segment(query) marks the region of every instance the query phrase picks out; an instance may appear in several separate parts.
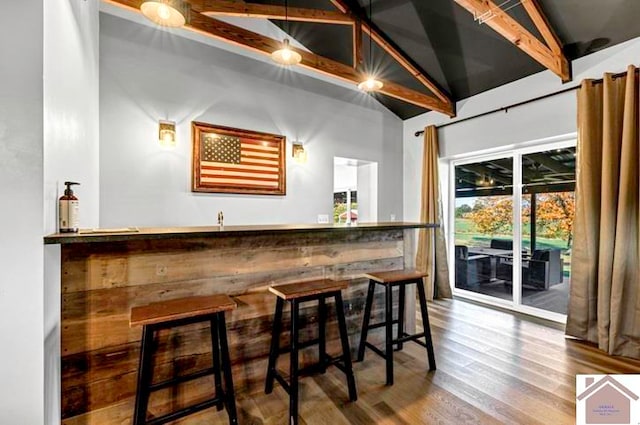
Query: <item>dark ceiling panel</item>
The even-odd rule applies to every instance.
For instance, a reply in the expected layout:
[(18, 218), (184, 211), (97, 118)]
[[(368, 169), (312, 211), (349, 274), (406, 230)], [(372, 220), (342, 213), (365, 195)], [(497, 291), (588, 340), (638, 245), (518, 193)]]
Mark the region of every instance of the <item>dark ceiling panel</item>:
[(420, 64), (440, 85), (448, 89), (454, 99), (459, 100), (542, 70), (541, 66), (486, 25), (480, 25), (474, 21), (472, 15), (451, 0), (434, 0), (426, 2), (418, 0), (413, 0), (395, 9), (394, 16), (379, 19), (379, 26)]
[[(316, 54), (347, 64), (352, 64), (352, 28), (349, 26), (299, 22), (295, 23), (291, 22), (289, 32), (291, 36), (311, 51)], [(282, 29), (285, 29), (283, 23), (279, 23)]]
[(408, 119), (413, 117), (424, 113), (429, 111), (429, 110), (419, 107), (397, 99), (387, 96), (379, 94), (373, 94), (374, 97), (387, 108), (395, 113), (399, 118), (403, 119)]
[(574, 59), (634, 38), (640, 36), (640, 26), (637, 22), (640, 18), (640, 1), (636, 0), (539, 0), (550, 22), (565, 46), (565, 51), (569, 59)]

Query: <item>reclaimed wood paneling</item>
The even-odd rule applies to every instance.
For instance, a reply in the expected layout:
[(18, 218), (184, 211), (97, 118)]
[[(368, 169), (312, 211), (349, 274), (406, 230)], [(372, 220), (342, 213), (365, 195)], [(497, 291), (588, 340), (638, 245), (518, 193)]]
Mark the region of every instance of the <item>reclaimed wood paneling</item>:
[[(361, 275), (367, 271), (400, 269), (413, 261), (413, 248), (405, 240), (407, 231), (397, 230), (354, 229), (349, 232), (297, 232), (267, 235), (228, 236), (207, 238), (165, 239), (62, 245), (62, 422), (68, 425), (91, 424), (129, 424), (131, 418), (139, 352), (140, 328), (129, 328), (129, 311), (132, 306), (181, 297), (225, 293), (232, 296), (239, 307), (228, 314), (227, 323), (234, 379), (239, 394), (258, 391), (263, 387), (275, 299), (267, 290), (269, 285), (326, 278), (350, 280), (350, 286), (344, 292), (347, 321), (353, 350), (361, 322), (367, 281)], [(210, 366), (209, 329), (203, 323), (160, 332), (155, 377), (160, 380)], [(204, 378), (174, 389), (153, 394), (150, 410), (156, 414), (208, 395), (212, 388), (211, 379)], [(316, 335), (317, 310), (313, 304), (303, 305), (302, 317), (306, 325), (302, 338), (312, 338)], [(336, 323), (333, 319), (331, 302), (328, 335), (331, 348), (339, 352)], [(314, 361), (318, 349), (308, 348), (301, 357), (303, 362)], [(378, 302), (375, 314), (380, 315), (382, 302)], [(281, 341), (285, 344), (289, 335), (285, 332)], [(289, 320), (285, 309), (285, 321)]]
[[(576, 374), (591, 374), (640, 373), (640, 361), (609, 356), (592, 345), (566, 338), (563, 331), (507, 313), (457, 300), (438, 300), (429, 303), (430, 320), (438, 364), (437, 372), (427, 372), (428, 364), (424, 348), (412, 343), (405, 344), (403, 350), (395, 353), (395, 386), (384, 387), (385, 373), (384, 359), (368, 353), (364, 362), (354, 364), (359, 396), (357, 402), (349, 404), (343, 372), (330, 367), (325, 374), (301, 379), (300, 420), (308, 425), (462, 425), (493, 424), (575, 425)], [(282, 425), (287, 423), (288, 395), (277, 385), (271, 394), (265, 395), (261, 388), (254, 392), (237, 394), (239, 422), (244, 425)], [(130, 397), (121, 401), (66, 420), (65, 425), (128, 423), (133, 404)], [(210, 409), (178, 421), (173, 425), (227, 424), (226, 412)], [(154, 400), (153, 408), (160, 410), (170, 406), (166, 400)], [(260, 360), (247, 363), (261, 371), (267, 365)], [(176, 397), (182, 401), (188, 394), (176, 391)]]

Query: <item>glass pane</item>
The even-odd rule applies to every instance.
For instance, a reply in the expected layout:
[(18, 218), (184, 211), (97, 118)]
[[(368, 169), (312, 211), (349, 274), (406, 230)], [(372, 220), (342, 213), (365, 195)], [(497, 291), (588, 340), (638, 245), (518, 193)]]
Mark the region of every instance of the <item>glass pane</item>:
[(356, 223), (358, 219), (358, 214), (357, 191), (343, 191), (334, 193), (334, 207), (333, 211), (334, 215), (334, 223)]
[(513, 204), (512, 200), (513, 176), (513, 159), (509, 157), (493, 160), (455, 166), (456, 191), (455, 205), (455, 287), (507, 300), (512, 300), (511, 263), (513, 248)]
[(522, 194), (522, 235), (523, 243), (522, 282), (522, 304), (558, 313), (566, 314), (569, 295), (572, 230), (575, 207), (575, 147), (570, 147), (523, 155), (522, 162), (523, 189)]

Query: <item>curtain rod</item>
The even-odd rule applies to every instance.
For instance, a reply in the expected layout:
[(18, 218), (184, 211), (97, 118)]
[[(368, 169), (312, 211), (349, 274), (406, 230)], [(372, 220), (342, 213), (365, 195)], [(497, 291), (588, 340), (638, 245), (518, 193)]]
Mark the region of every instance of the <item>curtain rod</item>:
[[(447, 126), (478, 118), (501, 111), (508, 112), (509, 109), (513, 108), (537, 101), (541, 100), (571, 91), (576, 90), (581, 87), (580, 85), (576, 85), (564, 89), (524, 101), (516, 103), (503, 107), (498, 108), (475, 115), (451, 122), (435, 126), (437, 129), (447, 127)], [(627, 71), (611, 74), (613, 79), (619, 78), (627, 75)], [(602, 79), (595, 79), (591, 80), (592, 84), (601, 84), (604, 80)], [(415, 137), (418, 137), (424, 134), (424, 130), (414, 132)], [(639, 71), (637, 67), (634, 74), (638, 75)]]

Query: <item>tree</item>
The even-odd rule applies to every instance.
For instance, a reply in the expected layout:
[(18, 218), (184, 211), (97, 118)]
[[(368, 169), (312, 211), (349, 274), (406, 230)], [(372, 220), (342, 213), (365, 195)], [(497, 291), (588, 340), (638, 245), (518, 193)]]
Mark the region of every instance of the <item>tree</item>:
[(464, 218), (466, 214), (472, 211), (472, 207), (467, 204), (463, 204), (455, 209), (455, 217), (458, 218)]
[(477, 199), (472, 210), (468, 215), (479, 232), (491, 235), (501, 232), (506, 232), (512, 230), (512, 201), (510, 197), (498, 196), (489, 196)]
[[(572, 228), (575, 212), (575, 192), (558, 192), (556, 193), (540, 193), (536, 195), (536, 230), (538, 235), (552, 239), (561, 239), (567, 241), (567, 248), (571, 247)], [(497, 196), (489, 196), (477, 199), (471, 212), (466, 215), (474, 224), (477, 230), (481, 233), (492, 235), (499, 233), (507, 233), (511, 231), (513, 219), (512, 212), (513, 208), (511, 197)], [(524, 195), (522, 209), (522, 219), (523, 229), (527, 229), (530, 223), (531, 201), (531, 195)]]
[(567, 241), (567, 248), (571, 248), (572, 236), (572, 227), (575, 215), (575, 192), (558, 192), (554, 193), (539, 194), (537, 200), (538, 203), (536, 211), (537, 215), (536, 226), (539, 230), (539, 234), (545, 237), (562, 239)]

